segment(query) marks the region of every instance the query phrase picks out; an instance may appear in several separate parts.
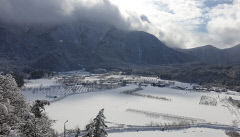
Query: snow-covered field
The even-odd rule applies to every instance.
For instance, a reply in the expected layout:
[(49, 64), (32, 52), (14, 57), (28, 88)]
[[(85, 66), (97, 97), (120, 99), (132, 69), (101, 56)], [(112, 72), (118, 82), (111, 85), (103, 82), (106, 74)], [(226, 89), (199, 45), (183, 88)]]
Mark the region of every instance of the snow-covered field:
[[(220, 137), (226, 137), (225, 130), (233, 128), (240, 132), (240, 110), (227, 101), (228, 97), (232, 97), (233, 99), (240, 100), (239, 94), (233, 91), (222, 93), (203, 91), (205, 92), (175, 89), (172, 86), (181, 87), (188, 89), (192, 89), (192, 85), (187, 83), (175, 82), (175, 84), (169, 87), (162, 88), (158, 87), (148, 86), (140, 88), (135, 84), (131, 84), (127, 86), (123, 87), (99, 91), (95, 88), (94, 92), (90, 92), (89, 88), (76, 84), (73, 88), (77, 88), (78, 94), (73, 94), (72, 87), (64, 87), (57, 80), (58, 76), (54, 78), (48, 79), (31, 80), (27, 81), (26, 87), (22, 92), (28, 101), (32, 102), (37, 99), (43, 99), (53, 101), (53, 98), (49, 98), (48, 96), (56, 96), (64, 97), (59, 100), (46, 107), (46, 112), (51, 119), (56, 120), (54, 126), (52, 127), (62, 134), (64, 122), (68, 120), (66, 125), (67, 129), (74, 129), (79, 126), (83, 131), (90, 120), (94, 118), (100, 109), (104, 108), (105, 109), (104, 113), (106, 117), (106, 123), (109, 127), (109, 137), (118, 137), (122, 136), (129, 137), (139, 137), (143, 136), (160, 137), (162, 136), (167, 137), (181, 136), (182, 137), (198, 137), (202, 136), (209, 137), (215, 136)], [(93, 75), (85, 73), (81, 73), (78, 75), (86, 75), (85, 81), (96, 81), (103, 78), (108, 79), (112, 78), (129, 80), (137, 83), (141, 82), (146, 83), (159, 81), (159, 79), (152, 77), (126, 76), (116, 75), (109, 75), (105, 76), (99, 75)], [(165, 131), (158, 131), (162, 129), (163, 127)], [(64, 76), (70, 74), (61, 74)]]
[(69, 95), (71, 95), (81, 93), (85, 93), (90, 91), (94, 89), (91, 88), (82, 86), (83, 85), (67, 86), (63, 86), (59, 81), (58, 83), (57, 78), (43, 78), (45, 79), (30, 80), (26, 80), (25, 82), (25, 86), (23, 90), (21, 92), (29, 103), (33, 103), (36, 100), (42, 100), (55, 101), (60, 100)]
[[(239, 111), (230, 106), (226, 106), (224, 101), (221, 101), (229, 95), (212, 92), (196, 92), (179, 90), (168, 88), (161, 88), (149, 86), (138, 92), (140, 94), (149, 95), (168, 98), (170, 101), (162, 100), (139, 96), (134, 96), (123, 94), (120, 92), (127, 90), (136, 88), (138, 86), (132, 85), (129, 86), (111, 90), (107, 90), (103, 92), (95, 92), (70, 96), (60, 101), (54, 103), (47, 107), (46, 111), (51, 118), (57, 120), (53, 127), (61, 133), (63, 130), (63, 123), (68, 119), (67, 128), (72, 129), (78, 126), (83, 130), (85, 125), (89, 123), (90, 119), (94, 118), (99, 110), (104, 107), (107, 124), (110, 126), (130, 126), (153, 126), (181, 124), (207, 123), (226, 125), (232, 126), (238, 119), (239, 115), (231, 112), (229, 109), (233, 109), (233, 111)], [(226, 136), (223, 130), (203, 129), (197, 130), (190, 129), (182, 131), (175, 131), (180, 133), (184, 136)], [(117, 137), (123, 135), (134, 137), (135, 136), (144, 136), (142, 135), (155, 136), (162, 135), (171, 136), (175, 134), (175, 132), (151, 132), (136, 133), (128, 132), (130, 133), (111, 133), (109, 137)], [(202, 95), (210, 96), (218, 100), (217, 106), (212, 106), (199, 104)], [(235, 98), (240, 98), (236, 96)]]
[[(60, 86), (56, 79), (52, 78), (41, 78), (43, 79), (26, 80), (25, 81), (24, 88), (21, 92), (25, 97), (28, 102), (31, 103), (38, 99), (43, 100), (47, 100), (46, 97), (47, 95), (51, 95), (50, 94), (47, 90), (42, 90), (45, 89), (51, 89), (49, 88), (55, 86)], [(51, 94), (54, 94), (53, 88), (50, 90), (52, 90)]]
[[(128, 89), (133, 89), (137, 87), (132, 85), (131, 86), (115, 89), (106, 91), (98, 92), (93, 92), (71, 96), (68, 97), (63, 100), (56, 102), (52, 104), (48, 107), (47, 106), (46, 111), (50, 117), (51, 118), (57, 120), (56, 125), (55, 123), (54, 128), (61, 132), (63, 130), (62, 128), (63, 123), (67, 120), (69, 121), (67, 125), (69, 129), (70, 128), (74, 128), (78, 126), (82, 129), (84, 129), (86, 124), (88, 124), (91, 119), (95, 117), (99, 110), (103, 108), (105, 109), (105, 114), (107, 118), (106, 120), (109, 121), (123, 124), (127, 124), (130, 122), (127, 120), (132, 120), (132, 124), (140, 124), (138, 122), (142, 117), (135, 114), (130, 114), (125, 110), (129, 107), (127, 107), (130, 102), (135, 102), (135, 106), (139, 101), (140, 103), (141, 99), (134, 100), (130, 97), (126, 95), (120, 94), (120, 92), (125, 90)], [(121, 115), (123, 116), (118, 116)]]
[[(147, 109), (146, 107), (145, 111), (150, 111), (155, 110), (158, 112), (166, 113), (169, 114), (196, 118), (205, 120), (207, 122), (223, 124), (231, 124), (235, 120), (235, 116), (233, 116), (225, 106), (225, 104), (220, 101), (225, 98), (229, 96), (224, 93), (220, 94), (221, 93), (211, 92), (200, 92), (186, 91), (167, 88), (148, 87), (142, 91), (137, 92), (139, 93), (148, 94), (156, 96), (160, 96), (164, 97), (169, 98), (173, 101), (169, 102), (159, 102), (153, 103), (156, 105), (150, 105)], [(217, 106), (212, 106), (199, 104), (200, 100), (203, 95), (209, 96), (215, 98), (218, 102)], [(240, 99), (240, 97), (234, 97), (239, 99)], [(155, 107), (158, 106), (157, 108)]]
[(48, 87), (58, 85), (60, 84), (56, 82), (58, 81), (57, 80), (53, 78), (52, 79), (48, 78), (49, 79), (45, 78), (41, 78), (43, 79), (28, 80), (23, 81), (25, 82), (25, 86), (26, 88), (30, 88), (43, 87), (41, 88)]

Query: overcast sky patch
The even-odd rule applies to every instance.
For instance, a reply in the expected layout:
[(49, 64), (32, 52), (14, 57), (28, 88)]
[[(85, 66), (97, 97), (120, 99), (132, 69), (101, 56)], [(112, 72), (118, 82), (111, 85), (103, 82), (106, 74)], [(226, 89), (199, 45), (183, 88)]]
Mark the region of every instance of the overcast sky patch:
[(0, 0), (0, 21), (4, 21), (14, 23), (57, 23), (82, 18), (87, 18), (94, 21), (105, 22), (116, 26), (123, 29), (140, 30), (148, 32), (154, 35), (171, 47), (178, 48), (191, 48), (206, 45), (213, 45), (219, 48), (226, 48), (234, 46), (240, 43), (239, 35), (240, 33), (240, 0)]

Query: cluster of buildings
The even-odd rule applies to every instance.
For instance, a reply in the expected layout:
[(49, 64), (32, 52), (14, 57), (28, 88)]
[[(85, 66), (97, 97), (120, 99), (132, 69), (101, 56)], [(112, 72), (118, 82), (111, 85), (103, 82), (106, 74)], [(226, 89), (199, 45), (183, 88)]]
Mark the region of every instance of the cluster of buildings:
[(125, 86), (128, 84), (137, 84), (140, 86), (146, 86), (150, 85), (156, 87), (168, 87), (176, 89), (184, 90), (203, 91), (205, 91), (226, 92), (228, 90), (224, 88), (214, 87), (204, 87), (200, 85), (196, 84), (192, 84), (176, 82), (174, 81), (162, 80), (156, 77), (145, 77), (133, 75), (123, 75), (120, 73), (115, 73), (111, 72), (113, 73), (94, 74), (82, 75), (72, 75), (62, 76), (59, 80), (64, 84), (67, 86), (71, 86), (80, 85), (97, 89), (110, 89)]

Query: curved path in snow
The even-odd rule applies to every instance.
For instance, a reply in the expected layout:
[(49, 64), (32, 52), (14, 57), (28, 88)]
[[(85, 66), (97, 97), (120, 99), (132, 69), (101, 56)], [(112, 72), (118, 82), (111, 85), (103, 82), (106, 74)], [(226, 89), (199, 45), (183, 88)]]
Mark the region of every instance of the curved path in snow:
[[(107, 133), (113, 133), (130, 132), (147, 131), (160, 131), (181, 130), (191, 128), (206, 128), (220, 130), (238, 131), (240, 131), (240, 128), (234, 126), (228, 125), (217, 124), (205, 123), (198, 123), (200, 124), (184, 125), (179, 125), (155, 126), (144, 126), (130, 125), (126, 125), (122, 124), (122, 127), (110, 127), (106, 129)], [(82, 131), (80, 135), (81, 136), (86, 135), (87, 132), (86, 131)], [(68, 137), (72, 137), (74, 136), (73, 134)], [(119, 125), (121, 125), (120, 123)]]
[(226, 125), (217, 124), (203, 123), (198, 123), (200, 124), (186, 125), (177, 125), (159, 126), (139, 126), (129, 125), (125, 127), (121, 128), (117, 128), (115, 127), (106, 129), (108, 133), (123, 132), (128, 132), (145, 131), (153, 131), (158, 130), (162, 131), (167, 130), (178, 130), (190, 128), (207, 128), (221, 130), (239, 131), (240, 131), (240, 128), (234, 126)]

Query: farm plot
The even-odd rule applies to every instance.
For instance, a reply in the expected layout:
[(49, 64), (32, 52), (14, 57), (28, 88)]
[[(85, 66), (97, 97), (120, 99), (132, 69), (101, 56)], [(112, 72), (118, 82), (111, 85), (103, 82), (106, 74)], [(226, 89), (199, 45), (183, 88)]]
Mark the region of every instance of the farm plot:
[[(105, 108), (105, 114), (107, 123), (110, 127), (119, 126), (122, 128), (130, 128), (126, 125), (134, 125), (137, 127), (156, 126), (188, 124), (203, 123), (208, 123), (222, 125), (229, 125), (231, 127), (235, 118), (224, 105), (223, 107), (221, 101), (215, 106), (203, 105), (199, 104), (202, 95), (210, 96), (219, 100), (218, 98), (223, 98), (229, 95), (224, 94), (201, 92), (195, 92), (179, 90), (168, 88), (160, 88), (148, 86), (134, 93), (153, 97), (155, 98), (150, 98), (141, 96), (137, 96), (126, 94), (121, 94), (125, 91), (135, 91), (133, 90), (139, 87), (135, 85), (130, 85), (125, 87), (109, 90), (102, 92), (94, 92), (70, 96), (60, 101), (54, 103), (45, 109), (50, 117), (56, 121), (54, 128), (61, 132), (63, 131), (63, 123), (68, 119), (67, 128), (72, 129), (78, 126), (82, 129), (84, 129), (86, 124), (92, 119), (101, 108)], [(172, 99), (169, 101), (155, 99), (157, 97)], [(201, 127), (208, 127), (206, 124)], [(213, 129), (215, 125), (210, 125)], [(220, 126), (216, 126), (217, 129)], [(117, 136), (118, 134), (113, 133)], [(139, 135), (134, 133), (129, 136), (134, 134)]]
[[(232, 125), (234, 120), (236, 120), (236, 116), (231, 113), (227, 107), (226, 109), (226, 102), (221, 101), (229, 97), (229, 95), (225, 93), (207, 92), (196, 92), (183, 90), (179, 90), (168, 88), (158, 88), (149, 86), (146, 88), (138, 92), (140, 94), (146, 94), (158, 97), (164, 97), (169, 98), (172, 100), (169, 102), (160, 102), (157, 108), (158, 110), (157, 112), (167, 113), (167, 114), (184, 116), (187, 117), (192, 117), (205, 120), (206, 122)], [(202, 99), (202, 96), (206, 96), (212, 100), (211, 103), (214, 102), (214, 105), (204, 105), (200, 103)], [(150, 111), (155, 109), (151, 108), (147, 110), (144, 111)], [(234, 96), (234, 97), (239, 98), (238, 96)]]

